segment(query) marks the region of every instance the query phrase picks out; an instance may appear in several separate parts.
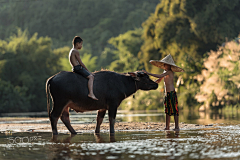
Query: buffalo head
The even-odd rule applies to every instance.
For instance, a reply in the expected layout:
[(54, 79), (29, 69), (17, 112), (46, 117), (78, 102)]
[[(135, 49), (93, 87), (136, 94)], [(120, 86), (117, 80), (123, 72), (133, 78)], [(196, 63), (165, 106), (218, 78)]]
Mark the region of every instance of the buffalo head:
[(158, 84), (150, 79), (148, 75), (145, 73), (141, 71), (138, 71), (134, 72), (128, 72), (135, 81), (136, 87), (138, 89), (144, 90), (148, 90), (157, 89), (158, 88)]

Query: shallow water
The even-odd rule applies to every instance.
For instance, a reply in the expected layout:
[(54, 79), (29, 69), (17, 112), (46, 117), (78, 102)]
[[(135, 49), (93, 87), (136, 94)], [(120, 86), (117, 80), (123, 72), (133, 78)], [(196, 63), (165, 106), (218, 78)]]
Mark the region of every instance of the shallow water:
[(152, 160), (159, 159), (216, 159), (220, 158), (227, 159), (240, 159), (240, 125), (228, 125), (222, 124), (215, 128), (211, 128), (198, 130), (185, 130), (178, 133), (172, 131), (166, 132), (159, 131), (155, 132), (148, 131), (146, 132), (117, 132), (115, 136), (111, 136), (107, 133), (101, 133), (100, 135), (96, 135), (88, 133), (80, 134), (73, 136), (65, 134), (61, 134), (53, 138), (52, 140), (51, 133), (0, 133), (0, 159), (20, 159), (24, 160), (31, 159), (64, 159), (68, 160), (73, 159), (89, 160), (118, 159), (124, 159), (128, 160), (137, 159), (148, 159)]
[[(193, 124), (199, 124), (204, 125), (216, 123), (238, 123), (240, 120), (240, 111), (235, 109), (233, 110), (225, 110), (217, 112), (200, 112), (185, 110), (180, 112), (179, 118), (179, 122), (183, 122)], [(116, 117), (116, 122), (165, 122), (165, 114), (160, 111), (129, 111), (119, 110)], [(26, 113), (2, 114), (0, 118), (0, 124), (9, 123), (50, 123), (47, 116), (47, 112), (37, 112), (35, 113)], [(90, 123), (95, 122), (97, 115), (97, 111), (87, 112), (81, 113), (71, 112), (70, 115), (71, 123), (76, 124)], [(104, 120), (104, 122), (108, 122), (108, 116), (106, 113)], [(30, 118), (32, 117), (40, 117), (38, 118)], [(171, 122), (174, 122), (172, 117)], [(61, 123), (60, 119), (58, 123)]]
[[(178, 133), (172, 131), (168, 132), (158, 131), (147, 131), (135, 132), (131, 131), (125, 132), (116, 132), (114, 136), (109, 136), (109, 133), (101, 133), (99, 136), (92, 133), (83, 133), (72, 137), (67, 134), (61, 134), (53, 139), (51, 133), (44, 132), (21, 132), (15, 133), (11, 131), (0, 133), (0, 159), (20, 159), (24, 160), (33, 159), (64, 159), (68, 160), (73, 159), (89, 160), (118, 159), (124, 159), (128, 160), (135, 159), (147, 159), (151, 160), (158, 159), (240, 159), (240, 126), (239, 122), (240, 118), (238, 112), (232, 111), (223, 113), (189, 112), (183, 112), (179, 117), (181, 122), (199, 124), (215, 124), (216, 127), (196, 130), (183, 130)], [(165, 122), (165, 117), (164, 113), (155, 111), (145, 112), (131, 112), (119, 111), (116, 118), (117, 122)], [(77, 114), (73, 112), (70, 117), (72, 123), (92, 123), (96, 118), (96, 112), (89, 112)], [(48, 118), (28, 119), (26, 114), (23, 118), (12, 117), (9, 122), (7, 117), (0, 118), (0, 125), (4, 123), (48, 123)], [(107, 113), (103, 121), (108, 122)]]

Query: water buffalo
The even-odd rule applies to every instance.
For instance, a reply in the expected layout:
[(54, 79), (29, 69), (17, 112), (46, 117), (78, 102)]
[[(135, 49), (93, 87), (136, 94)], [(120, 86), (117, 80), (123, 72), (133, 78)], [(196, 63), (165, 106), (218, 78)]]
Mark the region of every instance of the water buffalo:
[[(72, 134), (76, 134), (75, 130), (71, 126), (69, 118), (69, 107), (77, 112), (83, 112), (87, 111), (98, 110), (97, 121), (95, 133), (100, 133), (100, 126), (102, 122), (107, 109), (108, 113), (110, 125), (110, 133), (114, 133), (114, 126), (117, 109), (121, 102), (127, 97), (133, 94), (139, 89), (144, 90), (148, 90), (157, 89), (158, 84), (151, 80), (150, 80), (148, 75), (143, 72), (138, 71), (125, 74), (120, 74), (115, 72), (107, 71), (100, 71), (95, 73), (94, 83), (93, 90), (94, 88), (94, 93), (99, 100), (94, 100), (88, 97), (88, 89), (87, 87), (88, 79), (85, 78), (75, 73), (63, 71), (49, 78), (46, 83), (47, 103), (48, 113), (52, 128), (53, 135), (57, 135), (57, 122), (60, 116), (62, 121), (71, 133)], [(53, 104), (51, 114), (50, 109), (49, 91), (51, 96)]]

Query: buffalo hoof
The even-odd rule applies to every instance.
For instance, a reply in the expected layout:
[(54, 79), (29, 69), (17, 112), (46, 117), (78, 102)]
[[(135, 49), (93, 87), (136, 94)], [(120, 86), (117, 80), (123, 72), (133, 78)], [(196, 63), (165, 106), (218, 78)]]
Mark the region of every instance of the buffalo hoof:
[(52, 135), (52, 140), (53, 142), (57, 142), (58, 135)]
[(110, 140), (110, 142), (116, 142), (115, 135), (116, 134), (110, 134), (110, 138), (109, 136)]
[(53, 137), (54, 136), (58, 135), (58, 131), (57, 133), (52, 133)]
[(95, 133), (98, 134), (100, 133), (100, 130), (95, 130)]

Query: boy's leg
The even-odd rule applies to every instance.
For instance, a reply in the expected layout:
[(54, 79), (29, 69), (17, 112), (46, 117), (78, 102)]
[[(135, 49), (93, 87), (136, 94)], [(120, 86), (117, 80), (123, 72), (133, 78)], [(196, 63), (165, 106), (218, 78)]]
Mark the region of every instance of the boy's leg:
[(174, 111), (175, 109), (174, 114), (175, 128), (174, 130), (176, 131), (180, 131), (179, 126), (179, 117), (178, 102), (177, 95), (175, 91), (174, 90), (173, 103), (174, 104), (175, 104), (174, 108), (175, 107)]
[(164, 130), (169, 130), (170, 128), (170, 117), (167, 113), (166, 116), (166, 126)]
[(175, 127), (176, 128), (173, 130), (178, 131), (180, 130), (179, 125), (179, 116), (178, 115), (174, 115)]
[(95, 100), (98, 100), (95, 96), (93, 92), (93, 86), (94, 76), (92, 75), (90, 75), (86, 78), (90, 79), (88, 81), (88, 86), (89, 92), (88, 97), (89, 97)]

